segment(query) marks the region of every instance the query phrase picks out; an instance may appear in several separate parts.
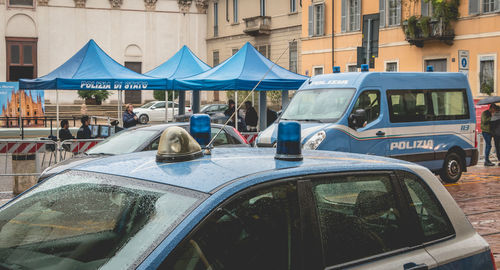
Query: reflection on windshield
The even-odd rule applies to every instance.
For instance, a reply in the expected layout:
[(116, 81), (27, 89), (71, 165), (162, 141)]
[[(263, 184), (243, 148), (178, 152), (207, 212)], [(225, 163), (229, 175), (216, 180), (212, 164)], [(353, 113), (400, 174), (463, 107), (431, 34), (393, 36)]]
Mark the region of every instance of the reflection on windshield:
[(117, 133), (114, 135), (101, 142), (85, 153), (89, 155), (96, 154), (108, 154), (113, 155), (129, 153), (136, 151), (139, 146), (146, 142), (151, 140), (159, 131), (153, 130), (124, 130), (124, 131)]
[(30, 191), (0, 211), (0, 269), (96, 269), (102, 266), (111, 269), (126, 269), (154, 247), (155, 243), (171, 230), (172, 226), (180, 221), (203, 195), (159, 184), (147, 184), (126, 178), (79, 172), (69, 172), (54, 177), (37, 188)]
[(350, 102), (355, 90), (353, 89), (315, 89), (311, 90), (306, 90), (298, 91), (283, 114), (281, 120), (317, 121), (336, 121), (343, 115)]

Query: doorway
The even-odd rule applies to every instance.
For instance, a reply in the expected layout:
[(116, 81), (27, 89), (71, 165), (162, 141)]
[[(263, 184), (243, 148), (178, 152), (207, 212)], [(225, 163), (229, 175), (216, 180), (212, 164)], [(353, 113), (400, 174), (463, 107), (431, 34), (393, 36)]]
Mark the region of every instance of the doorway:
[[(124, 91), (125, 95), (125, 104), (131, 103), (132, 104), (141, 104), (142, 102), (142, 93), (140, 90), (134, 91), (136, 90), (131, 90), (127, 91)], [(142, 62), (125, 62), (125, 67), (126, 67), (140, 74), (142, 74)]]

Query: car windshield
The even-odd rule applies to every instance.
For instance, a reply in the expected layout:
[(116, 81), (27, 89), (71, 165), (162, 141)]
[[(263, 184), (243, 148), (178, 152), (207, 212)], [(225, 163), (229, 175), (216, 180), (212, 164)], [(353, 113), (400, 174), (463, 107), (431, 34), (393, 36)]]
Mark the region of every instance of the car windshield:
[(101, 142), (85, 153), (88, 155), (106, 154), (113, 155), (131, 153), (137, 150), (137, 148), (146, 142), (150, 141), (158, 132), (157, 130), (149, 130), (133, 129), (131, 130), (125, 130), (118, 133), (112, 136)]
[(155, 102), (153, 101), (154, 102), (149, 102), (141, 106), (140, 108), (148, 108), (152, 106)]
[(201, 193), (170, 186), (114, 176), (83, 172), (70, 171), (56, 176), (29, 191), (0, 210), (0, 269), (118, 269), (135, 268), (156, 246), (205, 196)]
[(284, 112), (281, 118), (283, 120), (313, 121), (324, 122), (335, 122), (343, 115), (350, 102), (355, 91), (355, 89), (314, 89), (312, 90), (303, 90), (297, 92)]

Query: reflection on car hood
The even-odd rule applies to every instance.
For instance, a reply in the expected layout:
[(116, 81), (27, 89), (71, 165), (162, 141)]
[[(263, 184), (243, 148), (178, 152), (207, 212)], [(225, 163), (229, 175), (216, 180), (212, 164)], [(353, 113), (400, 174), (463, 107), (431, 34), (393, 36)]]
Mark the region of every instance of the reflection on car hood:
[(81, 155), (70, 159), (65, 160), (47, 168), (47, 169), (43, 171), (39, 178), (43, 179), (49, 176), (56, 174), (65, 170), (70, 169), (76, 166), (92, 160), (100, 159), (101, 158), (106, 157), (106, 155)]
[[(303, 144), (310, 136), (335, 124), (330, 123), (326, 124), (322, 123), (301, 123), (301, 139)], [(256, 142), (259, 144), (271, 145), (275, 143), (277, 138), (277, 131), (278, 123), (273, 123), (260, 134)]]

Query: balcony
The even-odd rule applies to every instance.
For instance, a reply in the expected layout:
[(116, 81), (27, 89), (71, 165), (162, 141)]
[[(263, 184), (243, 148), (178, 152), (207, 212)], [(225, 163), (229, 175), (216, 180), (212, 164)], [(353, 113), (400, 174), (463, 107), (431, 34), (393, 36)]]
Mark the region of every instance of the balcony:
[(254, 17), (246, 18), (242, 19), (245, 21), (246, 28), (245, 26), (244, 33), (245, 33), (252, 36), (267, 35), (271, 34), (271, 17), (267, 16), (256, 16)]
[(452, 45), (455, 36), (454, 31), (451, 27), (449, 23), (445, 23), (442, 19), (440, 20), (432, 20), (428, 17), (423, 17), (419, 19), (411, 18), (403, 22), (403, 30), (405, 34), (407, 42), (420, 48), (424, 46), (425, 41), (431, 41), (436, 40), (441, 41), (448, 45)]

